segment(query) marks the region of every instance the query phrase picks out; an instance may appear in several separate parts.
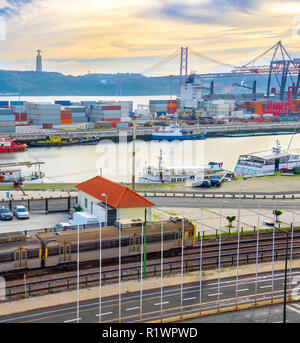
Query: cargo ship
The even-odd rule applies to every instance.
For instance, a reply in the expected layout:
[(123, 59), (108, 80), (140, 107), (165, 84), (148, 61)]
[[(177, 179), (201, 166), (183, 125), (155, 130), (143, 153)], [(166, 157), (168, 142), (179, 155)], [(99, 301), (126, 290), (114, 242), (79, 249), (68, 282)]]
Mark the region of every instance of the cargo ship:
[(96, 144), (99, 142), (99, 138), (93, 137), (88, 137), (75, 139), (69, 138), (63, 139), (59, 136), (55, 136), (53, 137), (46, 137), (46, 140), (42, 141), (31, 142), (29, 147), (57, 147), (61, 146), (82, 145), (91, 145)]
[(8, 153), (21, 152), (26, 150), (27, 146), (26, 144), (20, 144), (16, 143), (16, 139), (10, 139), (0, 138), (0, 153)]
[(178, 125), (170, 125), (172, 126), (164, 127), (160, 127), (160, 128), (153, 131), (152, 132), (152, 140), (166, 140), (170, 141), (175, 140), (191, 140), (204, 139), (206, 135), (206, 131), (202, 130), (198, 131), (194, 130), (181, 129)]

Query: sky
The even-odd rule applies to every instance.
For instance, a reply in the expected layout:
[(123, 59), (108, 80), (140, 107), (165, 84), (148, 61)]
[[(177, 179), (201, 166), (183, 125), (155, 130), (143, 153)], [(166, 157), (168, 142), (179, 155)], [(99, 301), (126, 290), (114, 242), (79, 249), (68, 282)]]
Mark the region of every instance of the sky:
[[(133, 72), (140, 73), (158, 63), (177, 51), (183, 46), (227, 64), (234, 65), (243, 65), (276, 43), (280, 39), (293, 57), (300, 56), (300, 0), (190, 0), (186, 1), (172, 0), (19, 0), (0, 0), (0, 69), (21, 70), (35, 70), (36, 49), (42, 50), (43, 70), (76, 75), (85, 74), (89, 71), (99, 73)], [(231, 68), (189, 55), (188, 71), (195, 71), (199, 73), (229, 71)], [(146, 76), (154, 76), (179, 74), (179, 55), (171, 61)], [(269, 55), (259, 63), (268, 63)]]

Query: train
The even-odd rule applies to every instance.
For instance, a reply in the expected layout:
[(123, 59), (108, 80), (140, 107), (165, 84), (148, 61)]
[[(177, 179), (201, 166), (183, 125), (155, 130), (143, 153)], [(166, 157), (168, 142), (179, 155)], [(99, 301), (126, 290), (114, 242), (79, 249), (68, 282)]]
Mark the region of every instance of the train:
[[(32, 235), (24, 235), (20, 233), (4, 233), (0, 234), (0, 274), (4, 274), (10, 272), (43, 268), (62, 266), (77, 262), (78, 254), (78, 230), (69, 230), (71, 231), (53, 232), (42, 232)], [(111, 261), (119, 257), (119, 241), (121, 241), (121, 254), (122, 258), (140, 255), (143, 248), (142, 240), (144, 228), (143, 223), (138, 223), (121, 226), (119, 222), (114, 226), (101, 227), (101, 257), (102, 261)], [(180, 253), (183, 243), (184, 247), (190, 247), (194, 246), (196, 237), (196, 228), (194, 224), (187, 219), (178, 219), (174, 221), (171, 216), (170, 219), (163, 222), (163, 247), (165, 256), (175, 256)], [(100, 241), (100, 228), (79, 229), (79, 252), (80, 262), (99, 261)], [(147, 254), (159, 254), (161, 251), (161, 222), (152, 222), (146, 224), (146, 238)], [(183, 229), (184, 227), (184, 243), (182, 240)]]

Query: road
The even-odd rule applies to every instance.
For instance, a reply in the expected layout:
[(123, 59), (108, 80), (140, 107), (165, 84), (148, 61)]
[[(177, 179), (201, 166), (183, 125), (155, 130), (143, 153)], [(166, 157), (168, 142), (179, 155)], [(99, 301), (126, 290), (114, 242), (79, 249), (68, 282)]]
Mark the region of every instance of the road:
[[(161, 314), (160, 309), (163, 309), (162, 313), (164, 318), (180, 314), (180, 307), (182, 301), (184, 314), (199, 311), (200, 287), (200, 282), (183, 285), (182, 290), (180, 286), (164, 287), (162, 295), (160, 289), (149, 290), (144, 292), (142, 301), (143, 313), (143, 322), (147, 321), (160, 319)], [(249, 302), (253, 302), (253, 295), (255, 292), (255, 275), (249, 276), (240, 276), (237, 290), (236, 287), (236, 278), (223, 278), (219, 286), (217, 281), (207, 281), (202, 283), (201, 293), (202, 303), (202, 310), (212, 309), (217, 307), (218, 296), (221, 301), (220, 307), (234, 305), (235, 303), (235, 295), (238, 294), (239, 304)], [(76, 322), (76, 303), (68, 305), (62, 305), (46, 309), (39, 310), (12, 315), (0, 317), (0, 323), (69, 323)], [(272, 283), (272, 276), (270, 272), (262, 274), (259, 274), (257, 286), (257, 300), (266, 300), (271, 298), (272, 285), (273, 283), (274, 298), (283, 296), (284, 272), (274, 272)], [(121, 322), (140, 322), (140, 292), (122, 294), (121, 301)], [(101, 314), (102, 322), (119, 322), (119, 301), (118, 296), (102, 298), (102, 307)], [(96, 299), (89, 301), (80, 302), (80, 323), (99, 322), (99, 301)], [(292, 281), (294, 276), (300, 277), (300, 270), (293, 270), (291, 277), (292, 283), (288, 282), (288, 287), (296, 287), (299, 283)]]
[[(280, 305), (272, 305), (249, 309), (236, 312), (227, 313), (212, 315), (205, 317), (200, 317), (186, 321), (182, 321), (181, 323), (283, 323), (283, 305), (279, 304)], [(286, 323), (300, 323), (300, 302), (295, 302), (288, 305), (287, 304)]]
[(284, 209), (292, 209), (294, 204), (296, 210), (300, 208), (300, 200), (296, 199), (295, 200), (287, 199), (283, 200), (275, 199), (277, 200), (269, 199), (248, 199), (240, 198), (242, 199), (234, 198), (231, 199), (227, 198), (202, 198), (176, 197), (147, 197), (147, 199), (155, 203), (156, 207), (166, 207), (189, 208), (238, 208), (240, 203), (241, 208), (248, 209), (257, 209), (259, 205), (263, 209), (273, 209), (275, 204), (277, 208)]

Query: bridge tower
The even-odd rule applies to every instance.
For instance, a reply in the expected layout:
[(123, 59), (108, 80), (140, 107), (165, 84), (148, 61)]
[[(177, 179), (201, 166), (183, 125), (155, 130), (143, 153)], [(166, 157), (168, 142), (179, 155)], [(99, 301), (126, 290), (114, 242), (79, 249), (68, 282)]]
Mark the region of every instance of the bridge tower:
[(181, 96), (181, 88), (183, 83), (186, 79), (188, 70), (188, 47), (184, 48), (185, 47), (181, 47), (181, 51), (180, 68), (179, 86), (179, 93)]

